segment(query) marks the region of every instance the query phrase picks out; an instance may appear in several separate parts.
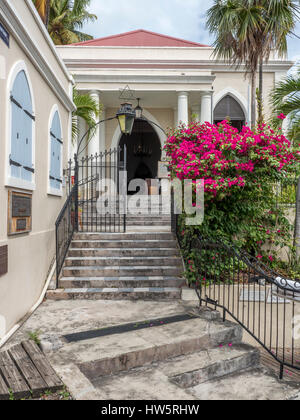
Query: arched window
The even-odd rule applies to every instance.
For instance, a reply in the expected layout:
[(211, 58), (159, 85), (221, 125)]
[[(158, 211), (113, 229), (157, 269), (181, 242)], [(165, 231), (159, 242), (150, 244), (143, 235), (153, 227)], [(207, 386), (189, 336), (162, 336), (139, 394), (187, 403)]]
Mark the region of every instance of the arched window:
[(34, 172), (33, 151), (33, 125), (34, 121), (32, 100), (28, 81), (24, 70), (21, 70), (17, 75), (14, 81), (10, 97), (11, 107), (11, 143), (9, 163), (11, 169), (10, 173), (11, 177), (20, 179), (28, 182), (32, 182)]
[(49, 176), (50, 184), (50, 189), (56, 192), (60, 192), (62, 187), (62, 146), (63, 144), (62, 139), (61, 124), (59, 114), (56, 110), (52, 119), (50, 131), (50, 172)]
[(245, 123), (246, 119), (242, 108), (238, 102), (231, 96), (227, 95), (219, 102), (215, 108), (214, 113), (214, 123), (216, 124), (226, 119), (230, 119), (232, 125), (240, 130)]

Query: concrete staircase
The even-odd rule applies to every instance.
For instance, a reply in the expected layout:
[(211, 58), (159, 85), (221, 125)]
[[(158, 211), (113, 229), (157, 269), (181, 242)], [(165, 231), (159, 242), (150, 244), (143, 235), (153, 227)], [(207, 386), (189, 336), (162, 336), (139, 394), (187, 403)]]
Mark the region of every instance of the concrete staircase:
[(181, 286), (185, 283), (182, 277), (183, 271), (183, 266), (177, 241), (171, 231), (171, 221), (169, 216), (149, 216), (137, 215), (128, 217), (128, 224), (132, 229), (125, 233), (76, 233), (71, 244), (59, 282), (59, 290), (49, 291), (47, 295), (48, 299), (56, 299), (127, 300), (151, 300), (180, 299), (181, 295)]
[[(164, 317), (164, 310), (161, 311), (161, 317), (155, 320), (137, 320), (132, 324), (107, 324), (99, 330), (85, 332), (80, 329), (78, 333), (62, 336), (50, 336), (42, 337), (42, 345), (53, 365), (76, 399), (119, 400), (194, 400), (211, 399), (206, 390), (209, 389), (213, 400), (226, 394), (226, 399), (282, 399), (290, 397), (298, 391), (296, 387), (289, 388), (279, 382), (276, 377), (260, 365), (260, 353), (258, 349), (242, 343), (243, 330), (239, 325), (229, 322), (222, 322), (219, 313), (188, 308), (179, 311), (176, 316), (185, 315), (185, 319), (177, 320), (170, 324)], [(123, 314), (130, 319), (133, 314), (132, 307), (130, 313)]]

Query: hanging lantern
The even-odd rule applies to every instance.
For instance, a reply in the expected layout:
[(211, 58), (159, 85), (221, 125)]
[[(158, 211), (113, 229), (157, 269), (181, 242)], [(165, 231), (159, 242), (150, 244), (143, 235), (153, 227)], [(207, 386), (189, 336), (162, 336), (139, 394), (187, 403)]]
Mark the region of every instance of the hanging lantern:
[(135, 109), (136, 117), (137, 119), (141, 119), (143, 117), (142, 113), (143, 115), (143, 110), (141, 106), (140, 105), (140, 98), (137, 98), (138, 104), (136, 108)]
[(119, 122), (120, 129), (122, 133), (123, 134), (128, 135), (130, 136), (132, 132), (135, 119), (136, 115), (135, 110), (133, 110), (132, 105), (133, 104), (125, 103), (121, 105), (121, 107), (117, 113), (117, 117)]

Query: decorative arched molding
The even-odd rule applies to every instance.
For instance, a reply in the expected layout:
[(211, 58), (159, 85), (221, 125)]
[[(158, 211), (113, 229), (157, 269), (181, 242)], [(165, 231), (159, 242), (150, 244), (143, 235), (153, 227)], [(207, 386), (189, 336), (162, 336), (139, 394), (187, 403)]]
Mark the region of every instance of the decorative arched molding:
[[(21, 71), (24, 71), (27, 81), (30, 93), (32, 105), (32, 112), (35, 116), (35, 100), (33, 92), (33, 88), (29, 74), (26, 64), (23, 60), (18, 60), (12, 67), (9, 73), (7, 78), (6, 93), (6, 99), (4, 105), (6, 108), (6, 131), (5, 152), (6, 160), (4, 169), (5, 171), (5, 185), (17, 188), (28, 189), (26, 190), (34, 191), (36, 187), (35, 182), (35, 172), (32, 177), (32, 182), (25, 181), (21, 179), (11, 177), (11, 174), (9, 162), (9, 157), (11, 153), (11, 135), (12, 121), (11, 102), (10, 98), (14, 83), (17, 76)], [(35, 127), (35, 121), (32, 121), (32, 162), (35, 167), (35, 142), (36, 138)]]
[(217, 93), (213, 95), (213, 111), (214, 113), (216, 107), (221, 100), (228, 95), (229, 95), (238, 102), (238, 103), (241, 107), (244, 113), (247, 122), (249, 123), (250, 119), (249, 113), (248, 110), (248, 101), (237, 91), (233, 88), (232, 87), (228, 87)]
[[(61, 134), (62, 135), (63, 134), (62, 123), (61, 115), (57, 104), (54, 104), (50, 112), (50, 114), (48, 122), (48, 166), (47, 170), (48, 184), (47, 182), (48, 188), (48, 194), (60, 197), (62, 197), (63, 193), (62, 192), (62, 185), (60, 189), (61, 190), (56, 190), (50, 187), (50, 179), (49, 174), (50, 176), (51, 155), (51, 137), (50, 133), (54, 117), (57, 111), (59, 119)], [(63, 147), (62, 145), (61, 159), (60, 164), (61, 162), (61, 175), (63, 172)], [(63, 136), (62, 139), (63, 141)]]
[[(143, 115), (148, 119), (150, 124), (153, 128), (157, 135), (160, 141), (162, 150), (166, 142), (167, 138), (167, 137), (161, 129), (155, 125), (156, 123), (159, 127), (161, 125), (160, 124), (156, 118), (148, 111), (144, 109), (143, 110)], [(122, 135), (122, 134), (118, 125), (113, 136), (111, 145), (112, 149), (117, 148), (121, 139)], [(154, 124), (150, 123), (151, 120)]]

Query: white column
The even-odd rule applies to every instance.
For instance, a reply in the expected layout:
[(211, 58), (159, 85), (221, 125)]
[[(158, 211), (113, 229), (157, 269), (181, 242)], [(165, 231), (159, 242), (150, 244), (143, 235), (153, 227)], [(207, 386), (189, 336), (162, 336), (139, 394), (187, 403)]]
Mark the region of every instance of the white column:
[[(96, 128), (96, 129), (92, 138), (90, 139), (88, 147), (88, 155), (95, 155), (96, 153), (99, 154), (100, 148), (100, 129), (99, 124)], [(91, 91), (90, 94), (95, 101), (96, 101), (98, 105), (100, 105), (100, 101), (99, 92), (97, 91)]]
[[(78, 153), (77, 152), (78, 138), (79, 137), (77, 134), (73, 140), (72, 131), (72, 115), (71, 113), (69, 125), (71, 126), (70, 131), (71, 129), (71, 133), (69, 141), (69, 147), (68, 156), (70, 161), (70, 159), (73, 160), (74, 158), (74, 154)], [(76, 124), (78, 128), (79, 121), (77, 116), (76, 120)]]
[[(104, 122), (102, 122), (99, 127), (100, 137), (100, 144), (99, 151), (103, 153), (107, 148), (106, 145), (106, 123)], [(106, 112), (105, 107), (103, 107), (102, 112), (100, 116), (100, 120), (105, 120), (106, 118)]]
[(174, 128), (177, 128), (178, 124), (178, 109), (176, 108), (174, 108)]
[(208, 92), (209, 93), (204, 93), (201, 97), (201, 122), (202, 124), (206, 122), (212, 123), (212, 93)]
[[(76, 149), (77, 150), (80, 143), (87, 130), (86, 124), (84, 120), (83, 119), (79, 117), (77, 120), (78, 126), (78, 135)], [(77, 157), (83, 157), (87, 155), (88, 153), (88, 148), (86, 147), (87, 143), (87, 140), (85, 136), (79, 148), (79, 156)]]
[(179, 124), (182, 123), (186, 125), (188, 125), (189, 121), (189, 117), (188, 100), (188, 93), (186, 92), (182, 92), (178, 93), (178, 120)]

